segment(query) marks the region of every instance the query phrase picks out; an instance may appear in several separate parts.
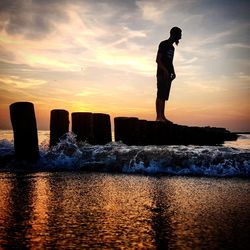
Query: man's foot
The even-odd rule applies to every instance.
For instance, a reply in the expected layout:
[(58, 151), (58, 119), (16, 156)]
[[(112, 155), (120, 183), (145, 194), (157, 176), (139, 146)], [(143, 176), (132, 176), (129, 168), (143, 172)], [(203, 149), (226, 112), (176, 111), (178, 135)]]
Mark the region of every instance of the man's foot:
[(164, 122), (167, 124), (173, 124), (173, 122), (164, 117)]
[(162, 117), (158, 118), (157, 116), (156, 121), (158, 121), (163, 122), (167, 124), (173, 124), (173, 122), (169, 120), (165, 117)]
[(163, 122), (165, 122), (165, 119), (161, 118), (156, 118), (156, 121)]

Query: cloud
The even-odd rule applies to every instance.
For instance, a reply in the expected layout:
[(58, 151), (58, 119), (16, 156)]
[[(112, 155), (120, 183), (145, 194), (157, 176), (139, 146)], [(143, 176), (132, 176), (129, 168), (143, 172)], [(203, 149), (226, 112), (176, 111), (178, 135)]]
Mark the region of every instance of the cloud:
[(236, 48), (250, 49), (250, 45), (249, 44), (239, 43), (227, 43), (226, 45), (225, 43), (225, 48), (233, 49)]
[[(0, 4), (0, 29), (4, 30), (9, 34), (14, 35), (18, 34), (30, 39), (40, 39), (57, 30), (57, 26), (63, 23), (67, 23), (69, 20), (68, 11), (70, 8), (74, 10), (74, 12), (78, 13), (83, 17), (83, 21), (87, 24), (89, 19), (90, 23), (96, 21), (102, 23), (104, 22), (110, 25), (124, 22), (131, 17), (131, 13), (135, 8), (135, 1), (122, 1), (108, 0), (110, 1), (101, 0), (97, 2), (89, 0), (82, 1), (78, 0), (32, 0), (34, 1), (26, 0), (11, 0), (13, 1), (6, 0), (2, 0)], [(92, 13), (96, 13), (96, 15), (92, 15)]]
[[(15, 63), (19, 64), (23, 63), (32, 67), (43, 68), (58, 70), (81, 71), (87, 67), (99, 64), (111, 65), (119, 69), (130, 70), (138, 71), (143, 74), (147, 74), (153, 70), (152, 66), (149, 62), (150, 53), (145, 52), (142, 45), (137, 44), (137, 39), (142, 39), (146, 41), (147, 34), (145, 30), (133, 29), (129, 27), (131, 22), (128, 18), (136, 14), (132, 7), (136, 7), (134, 0), (124, 4), (124, 1), (99, 1), (98, 3), (90, 1), (32, 1), (14, 2), (7, 7), (6, 1), (4, 1), (5, 5), (1, 7), (1, 13), (5, 12), (6, 18), (4, 28), (7, 33), (2, 33), (3, 48), (6, 50), (15, 50)], [(34, 22), (36, 18), (40, 19), (41, 16), (41, 23)], [(11, 40), (10, 37), (15, 35), (22, 35), (23, 37), (18, 36)], [(40, 39), (39, 44), (35, 39)], [(46, 11), (49, 7), (50, 11)]]
[(96, 88), (89, 87), (85, 88), (84, 90), (82, 90), (75, 94), (75, 96), (86, 97), (92, 96), (96, 96), (102, 94), (106, 93), (104, 92), (106, 91), (99, 89), (101, 88)]
[[(127, 114), (143, 112), (152, 118), (154, 116), (155, 80), (156, 65), (155, 60), (158, 45), (161, 40), (168, 38), (170, 28), (177, 25), (183, 29), (183, 38), (176, 49), (174, 63), (176, 68), (177, 78), (173, 87), (174, 95), (169, 104), (168, 108), (185, 107), (179, 111), (179, 117), (183, 117), (182, 112), (187, 107), (191, 109), (200, 105), (204, 109), (213, 99), (214, 107), (226, 98), (225, 107), (234, 100), (234, 104), (243, 102), (244, 93), (248, 91), (247, 87), (249, 83), (249, 61), (247, 57), (249, 34), (249, 22), (245, 14), (247, 8), (241, 9), (239, 18), (236, 11), (231, 21), (230, 16), (238, 2), (231, 1), (225, 5), (225, 1), (217, 1), (183, 0), (177, 1), (155, 0), (100, 0), (96, 1), (88, 0), (1, 0), (0, 5), (0, 58), (1, 90), (6, 90), (13, 100), (22, 99), (34, 101), (40, 105), (43, 109), (60, 107), (72, 110), (104, 110), (108, 108), (111, 112)], [(228, 94), (239, 91), (238, 98), (229, 98)], [(1, 91), (1, 100), (6, 92)], [(238, 73), (239, 78), (231, 77)], [(224, 80), (223, 75), (228, 76)]]
[(32, 0), (34, 1), (24, 0), (20, 1), (18, 0), (14, 0), (10, 1), (6, 0), (2, 0), (0, 4), (0, 28), (1, 28), (11, 35), (20, 34), (30, 39), (38, 39), (42, 38), (55, 29), (58, 22), (65, 22), (68, 20), (67, 15), (63, 8), (61, 8), (61, 4), (65, 5), (66, 1), (46, 1)]
[(43, 85), (47, 82), (43, 80), (42, 80), (27, 78), (22, 78), (18, 76), (11, 76), (5, 77), (7, 76), (0, 76), (0, 81), (3, 82), (8, 85), (12, 87), (10, 88), (17, 88), (26, 89), (26, 88), (30, 89), (40, 85)]
[[(141, 1), (137, 1), (136, 3), (139, 8), (140, 11), (143, 19), (146, 20), (150, 21), (154, 23), (160, 23), (162, 20), (164, 15), (165, 9), (166, 8), (161, 8), (164, 6), (162, 1)], [(165, 5), (166, 7), (166, 4)]]
[(4, 49), (6, 48), (0, 45), (0, 58), (5, 61), (11, 61), (15, 60), (15, 54), (12, 52), (6, 49)]
[(232, 35), (233, 31), (231, 30), (225, 30), (227, 31), (217, 32), (219, 33), (210, 34), (201, 41), (200, 42), (202, 46), (213, 43), (214, 44), (219, 41), (226, 38), (231, 35)]

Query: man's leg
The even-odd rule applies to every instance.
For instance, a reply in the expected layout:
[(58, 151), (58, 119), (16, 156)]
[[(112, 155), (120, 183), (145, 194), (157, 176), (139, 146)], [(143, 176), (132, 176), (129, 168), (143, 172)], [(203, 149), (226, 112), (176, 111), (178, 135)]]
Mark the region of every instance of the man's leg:
[(166, 119), (164, 114), (165, 106), (165, 100), (164, 100), (157, 98), (156, 99), (156, 112), (157, 118), (156, 116), (156, 121), (165, 121), (165, 119)]
[[(173, 123), (165, 117), (165, 101), (169, 99), (168, 98), (170, 90), (171, 85), (171, 81), (165, 81), (161, 79), (157, 79), (157, 90), (156, 107), (156, 121), (160, 121), (168, 123)], [(160, 97), (162, 98), (159, 98)]]
[(174, 122), (172, 122), (166, 118), (164, 112), (165, 114), (165, 100), (157, 98), (156, 101), (156, 115), (157, 113), (156, 121), (160, 121), (172, 124)]

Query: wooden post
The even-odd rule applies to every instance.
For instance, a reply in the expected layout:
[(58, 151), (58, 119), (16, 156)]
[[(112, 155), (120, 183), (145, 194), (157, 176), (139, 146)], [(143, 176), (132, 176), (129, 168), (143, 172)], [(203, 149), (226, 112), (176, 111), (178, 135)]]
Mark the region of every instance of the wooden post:
[(162, 122), (154, 121), (147, 121), (147, 144), (150, 145), (159, 145), (160, 136), (163, 136), (160, 133), (159, 128)]
[(168, 132), (170, 127), (172, 127), (172, 124), (168, 124), (163, 122), (156, 122), (158, 123), (157, 126), (157, 136), (156, 140), (157, 140), (156, 144), (159, 145), (165, 145), (169, 144), (168, 141), (169, 137), (168, 139), (168, 135), (167, 131)]
[(166, 145), (177, 144), (175, 143), (176, 139), (176, 129), (177, 125), (171, 124), (166, 124), (164, 134), (164, 138), (165, 142), (164, 144)]
[(204, 138), (204, 142), (206, 142), (203, 144), (212, 145), (223, 144), (225, 140), (225, 136), (224, 138), (225, 133), (225, 129), (221, 128), (217, 128), (209, 127), (210, 128), (205, 128), (209, 134), (209, 137)]
[(138, 129), (139, 133), (138, 133), (139, 135), (138, 142), (139, 144), (137, 145), (147, 145), (147, 121), (145, 120), (138, 120)]
[(55, 146), (59, 141), (60, 137), (69, 132), (69, 112), (65, 110), (55, 109), (51, 111), (50, 122), (50, 146)]
[(115, 141), (121, 141), (126, 144), (129, 145), (138, 145), (138, 139), (139, 135), (138, 134), (139, 132), (138, 127), (138, 118), (134, 117), (117, 117), (114, 119), (115, 129)]
[(179, 140), (178, 136), (178, 132), (176, 128), (178, 126), (174, 124), (170, 124), (158, 121), (147, 121), (147, 144), (156, 145), (166, 145), (177, 144)]
[(189, 128), (188, 126), (182, 125), (178, 125), (177, 129), (176, 144), (185, 145), (186, 145), (190, 144), (192, 136), (192, 132)]
[(78, 142), (79, 141), (86, 141), (89, 143), (93, 143), (94, 139), (93, 128), (93, 117), (92, 113), (88, 112), (76, 112), (72, 113), (72, 132), (76, 134)]
[(98, 144), (102, 145), (108, 143), (112, 141), (111, 129), (110, 116), (107, 114), (98, 113), (94, 113), (93, 116), (93, 128), (94, 140), (94, 144)]
[(21, 160), (27, 160), (25, 161), (36, 162), (39, 157), (38, 137), (36, 120), (34, 106), (31, 102), (17, 102), (10, 105), (10, 114), (14, 135), (14, 141), (15, 155), (16, 159)]

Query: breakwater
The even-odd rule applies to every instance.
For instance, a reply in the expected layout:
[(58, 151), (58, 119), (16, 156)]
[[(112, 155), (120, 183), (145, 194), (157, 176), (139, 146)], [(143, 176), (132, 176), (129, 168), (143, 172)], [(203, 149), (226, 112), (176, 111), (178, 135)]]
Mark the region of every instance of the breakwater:
[[(237, 140), (237, 134), (232, 133), (224, 128), (204, 127), (192, 127), (174, 124), (167, 124), (162, 122), (141, 120), (135, 117), (114, 117), (114, 123), (115, 141), (120, 141), (127, 145), (139, 145), (143, 146), (148, 145), (217, 145), (229, 140)], [(28, 102), (18, 102), (10, 105), (10, 113), (14, 136), (15, 155), (17, 159), (31, 161), (36, 161), (39, 157), (37, 134), (37, 129), (34, 105)], [(103, 145), (112, 141), (111, 134), (111, 125), (110, 116), (106, 114), (86, 112), (76, 112), (71, 114), (72, 120), (72, 131), (76, 136), (77, 141), (87, 142), (93, 145)], [(59, 109), (51, 110), (50, 123), (50, 146), (56, 146), (62, 136), (69, 131), (69, 115), (68, 111)]]

